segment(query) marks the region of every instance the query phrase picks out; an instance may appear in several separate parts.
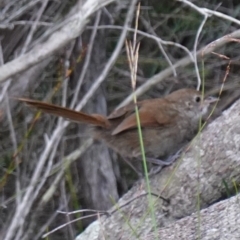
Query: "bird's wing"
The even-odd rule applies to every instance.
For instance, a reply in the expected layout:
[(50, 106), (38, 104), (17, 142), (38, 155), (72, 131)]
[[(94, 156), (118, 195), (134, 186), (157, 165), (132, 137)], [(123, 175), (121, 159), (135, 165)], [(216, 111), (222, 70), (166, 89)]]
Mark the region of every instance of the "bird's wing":
[[(173, 110), (169, 111), (170, 110), (166, 111), (165, 102), (166, 104), (165, 100), (161, 99), (153, 99), (151, 100), (139, 102), (138, 107), (139, 105), (139, 113), (140, 123), (141, 127), (150, 127), (163, 126), (170, 125), (174, 120), (176, 113), (177, 112)], [(115, 116), (126, 116), (120, 124), (113, 130), (112, 135), (115, 135), (129, 129), (137, 128), (137, 122), (134, 105), (132, 104), (131, 106), (127, 106), (125, 109), (121, 109), (121, 112), (116, 114)], [(113, 119), (110, 114), (111, 119)]]

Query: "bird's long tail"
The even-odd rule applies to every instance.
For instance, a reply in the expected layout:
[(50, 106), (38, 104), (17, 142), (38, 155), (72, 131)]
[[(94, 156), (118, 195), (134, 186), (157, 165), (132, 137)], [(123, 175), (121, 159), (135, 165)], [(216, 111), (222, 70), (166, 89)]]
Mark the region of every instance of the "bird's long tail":
[(90, 115), (82, 112), (80, 112), (63, 107), (58, 106), (56, 105), (43, 102), (24, 98), (17, 98), (17, 100), (24, 102), (28, 105), (32, 107), (36, 108), (44, 112), (52, 114), (61, 117), (77, 122), (81, 123), (90, 124), (95, 126), (99, 126), (105, 128), (109, 128), (110, 124), (106, 117), (98, 114), (94, 114)]

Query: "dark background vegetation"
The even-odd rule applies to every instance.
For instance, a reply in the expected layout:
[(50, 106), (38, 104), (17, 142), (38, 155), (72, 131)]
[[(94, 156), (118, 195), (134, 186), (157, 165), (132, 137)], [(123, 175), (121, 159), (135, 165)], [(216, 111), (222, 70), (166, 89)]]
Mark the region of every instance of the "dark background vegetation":
[[(40, 189), (29, 214), (24, 219), (21, 235), (18, 231), (14, 239), (39, 239), (42, 234), (81, 215), (72, 215), (56, 214), (56, 210), (71, 211), (82, 209), (88, 209), (107, 210), (132, 186), (137, 179), (136, 175), (116, 154), (109, 150), (102, 143), (96, 142), (80, 158), (73, 162), (63, 175), (55, 190), (48, 199), (43, 201), (43, 196), (51, 186), (60, 167), (47, 176), (47, 180)], [(129, 4), (127, 0), (111, 4), (92, 17), (83, 33), (73, 41), (36, 67), (14, 77), (7, 90), (9, 96), (26, 97), (53, 102), (60, 105), (65, 98), (67, 107), (71, 103), (89, 49), (89, 45), (94, 23), (99, 16), (99, 25), (110, 26), (106, 28), (101, 28), (97, 31), (89, 63), (77, 97), (79, 102), (101, 73), (119, 38), (121, 31), (113, 26), (123, 26)], [(36, 119), (35, 111), (31, 110), (22, 104), (9, 99), (12, 124), (9, 117), (1, 112), (0, 141), (0, 235), (4, 236), (12, 220), (15, 209), (29, 183), (37, 162), (46, 145), (46, 138), (51, 135), (58, 121), (55, 117), (43, 114)], [(44, 35), (52, 32), (55, 25), (61, 22), (71, 14), (77, 1), (32, 1), (13, 0), (0, 2), (1, 11), (0, 16), (0, 43), (2, 64), (9, 61), (30, 50), (37, 44), (45, 40)], [(180, 44), (192, 51), (197, 31), (203, 19), (202, 15), (180, 2), (174, 1), (143, 1), (141, 3), (141, 10), (139, 22), (139, 30), (161, 38), (166, 41), (172, 41)], [(199, 59), (199, 70), (207, 92), (217, 96), (223, 81), (227, 67), (231, 58), (230, 71), (224, 86), (218, 110), (217, 115), (239, 97), (239, 58), (240, 42), (231, 42), (216, 50), (219, 55), (209, 54)], [(90, 100), (84, 108), (85, 112), (108, 114), (125, 98), (132, 92), (130, 80), (130, 76), (125, 47), (121, 53), (104, 82)], [(140, 43), (138, 76), (137, 87), (147, 82), (149, 78), (169, 67), (156, 41), (139, 34), (137, 39)], [(172, 75), (143, 94), (139, 99), (159, 97), (182, 87), (196, 87), (198, 83), (193, 63), (185, 67), (176, 69), (177, 73), (176, 77)], [(64, 163), (64, 157), (80, 147), (87, 138), (86, 127), (72, 123), (66, 129), (53, 158), (52, 170)], [(210, 17), (204, 26), (198, 42), (198, 50), (215, 40), (238, 29), (238, 25), (226, 20), (215, 17)], [(224, 0), (220, 1), (195, 1), (198, 6), (221, 12), (232, 17), (239, 18), (240, 6), (239, 1)], [(51, 235), (48, 239), (72, 239), (86, 227), (95, 217), (71, 224)], [(162, 45), (173, 64), (182, 58), (186, 56), (186, 52), (174, 46), (168, 45)], [(40, 16), (29, 43), (28, 38), (38, 15)], [(127, 38), (132, 40), (132, 33), (128, 32)], [(226, 55), (229, 59), (221, 58), (219, 54)], [(16, 188), (21, 189), (17, 198)], [(8, 103), (3, 100), (3, 105)], [(42, 6), (46, 4), (40, 13)], [(2, 95), (4, 88), (2, 84)]]

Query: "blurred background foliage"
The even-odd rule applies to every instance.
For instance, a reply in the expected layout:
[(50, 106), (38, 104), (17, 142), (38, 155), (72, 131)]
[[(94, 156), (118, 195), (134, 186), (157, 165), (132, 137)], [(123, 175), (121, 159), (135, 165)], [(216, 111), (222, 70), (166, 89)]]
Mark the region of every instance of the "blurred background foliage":
[[(116, 154), (101, 147), (97, 144), (89, 150), (89, 154), (73, 163), (66, 171), (56, 190), (46, 202), (41, 201), (43, 196), (54, 180), (56, 172), (52, 172), (39, 192), (31, 211), (25, 220), (21, 239), (39, 239), (43, 233), (72, 219), (77, 216), (56, 215), (56, 210), (71, 211), (83, 208), (90, 208), (100, 210), (107, 210), (133, 185), (137, 177)], [(58, 120), (51, 116), (44, 114), (36, 118), (35, 112), (22, 105), (10, 100), (10, 106), (16, 142), (14, 146), (9, 120), (6, 116), (2, 116), (0, 128), (0, 194), (1, 198), (0, 219), (0, 236), (5, 234), (11, 221), (17, 203), (16, 198), (16, 188), (19, 183), (23, 191), (28, 187), (29, 181), (45, 145), (44, 136), (50, 136)], [(9, 96), (21, 96), (50, 101), (60, 105), (64, 96), (68, 107), (71, 102), (87, 52), (95, 16), (90, 21), (82, 35), (70, 43), (34, 69), (18, 75), (8, 88)], [(0, 17), (0, 31), (1, 47), (3, 63), (9, 61), (23, 54), (47, 39), (53, 31), (54, 26), (60, 23), (72, 13), (78, 1), (47, 1), (36, 27), (29, 42), (27, 40), (44, 1), (7, 0), (0, 3), (1, 10)], [(203, 20), (203, 16), (189, 7), (177, 1), (166, 1), (142, 0), (141, 5), (141, 10), (139, 22), (139, 30), (160, 38), (166, 41), (171, 41), (182, 45), (192, 51), (199, 26)], [(209, 54), (199, 59), (199, 70), (207, 92), (217, 96), (223, 81), (227, 67), (231, 58), (230, 71), (226, 81), (216, 116), (239, 97), (239, 58), (240, 42), (230, 42), (215, 51), (220, 55)], [(120, 1), (102, 9), (100, 25), (106, 26), (99, 29), (95, 40), (88, 71), (83, 81), (78, 97), (80, 101), (100, 73), (115, 47), (122, 31), (114, 26), (123, 26), (128, 6), (128, 1)], [(132, 92), (130, 80), (130, 75), (125, 48), (123, 48), (105, 82), (83, 110), (90, 113), (97, 112), (108, 114), (124, 99)], [(139, 34), (137, 39), (140, 43), (139, 62), (137, 86), (144, 84), (152, 77), (169, 66), (158, 45), (154, 40)], [(176, 69), (177, 74), (176, 78), (172, 75), (153, 87), (138, 99), (159, 97), (179, 88), (197, 86), (197, 78), (193, 63), (185, 67)], [(73, 123), (66, 129), (55, 156), (53, 168), (64, 159), (64, 157), (79, 147), (86, 138), (85, 127)], [(207, 21), (202, 30), (198, 44), (198, 50), (215, 40), (238, 29), (238, 25), (229, 21), (211, 16)], [(239, 18), (240, 4), (238, 0), (208, 1), (194, 1), (198, 6), (221, 12), (232, 17)], [(71, 239), (88, 225), (94, 218), (87, 221), (79, 221), (64, 228), (53, 234), (49, 239)], [(111, 174), (101, 175), (101, 181), (97, 180), (91, 183), (96, 175), (86, 170), (102, 163), (93, 160), (107, 150), (107, 156), (102, 156), (102, 161), (109, 158), (111, 162)], [(186, 56), (186, 52), (172, 45), (162, 45), (173, 64)], [(106, 192), (105, 197), (95, 194), (99, 189)], [(132, 40), (132, 32), (129, 32), (127, 38)], [(114, 186), (108, 187), (109, 182), (114, 182)], [(230, 59), (221, 58), (220, 54)]]

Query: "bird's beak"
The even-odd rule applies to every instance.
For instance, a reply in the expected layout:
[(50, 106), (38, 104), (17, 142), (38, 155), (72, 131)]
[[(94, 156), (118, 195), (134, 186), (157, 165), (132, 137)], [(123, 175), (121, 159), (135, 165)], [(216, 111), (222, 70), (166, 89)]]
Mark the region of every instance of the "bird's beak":
[(200, 107), (201, 110), (203, 115), (207, 113), (209, 105), (212, 103), (216, 102), (220, 99), (218, 98), (216, 98), (214, 97), (209, 96), (205, 98), (202, 103)]
[(219, 98), (214, 97), (210, 96), (208, 96), (208, 97), (204, 99), (204, 102), (209, 104), (219, 101)]

